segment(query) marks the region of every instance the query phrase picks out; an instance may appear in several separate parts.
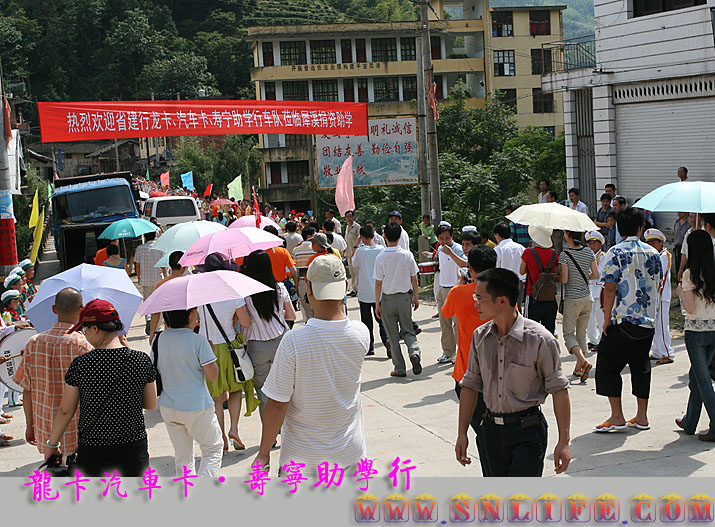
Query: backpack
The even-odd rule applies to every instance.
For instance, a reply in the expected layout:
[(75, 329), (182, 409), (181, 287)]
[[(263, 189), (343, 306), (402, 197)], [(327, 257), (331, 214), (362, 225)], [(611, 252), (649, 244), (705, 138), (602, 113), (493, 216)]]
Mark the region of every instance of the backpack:
[(556, 300), (557, 288), (556, 273), (554, 268), (556, 253), (552, 248), (552, 253), (548, 268), (548, 270), (546, 270), (538, 254), (534, 248), (528, 249), (534, 257), (540, 271), (538, 278), (532, 285), (531, 298), (536, 301), (552, 301)]

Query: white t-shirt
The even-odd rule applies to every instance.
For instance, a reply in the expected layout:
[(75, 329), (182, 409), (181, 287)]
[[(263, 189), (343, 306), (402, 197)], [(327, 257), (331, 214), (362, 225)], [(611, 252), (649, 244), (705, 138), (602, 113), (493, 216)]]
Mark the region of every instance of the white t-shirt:
[[(214, 312), (229, 340), (232, 341), (236, 338), (236, 333), (233, 323), (233, 318), (236, 310), (244, 304), (243, 300), (236, 299), (234, 300), (228, 300), (211, 304)], [(215, 345), (225, 344), (225, 341), (221, 333), (216, 326), (206, 306), (199, 306), (198, 309), (200, 317), (200, 335), (204, 336)]]
[(417, 275), (418, 271), (418, 267), (411, 252), (406, 251), (396, 246), (386, 248), (383, 252), (379, 254), (375, 261), (374, 279), (382, 281), (382, 293), (387, 294), (406, 293), (412, 289), (412, 284), (411, 277)]
[(522, 259), (522, 255), (525, 249), (522, 245), (516, 243), (509, 238), (503, 240), (495, 247), (495, 251), (497, 254), (497, 259), (496, 268), (502, 268), (509, 269), (519, 276), (521, 281), (525, 279), (525, 275), (520, 274), (520, 268)]
[(410, 250), (409, 236), (405, 229), (403, 228), (402, 228), (400, 240), (399, 239), (398, 246), (401, 248), (409, 252)]
[(286, 303), (290, 302), (290, 296), (285, 286), (282, 282), (277, 282), (276, 287), (278, 302), (278, 307), (274, 310), (275, 316), (269, 321), (264, 320), (259, 314), (255, 307), (251, 296), (244, 299), (239, 299), (238, 302), (241, 306), (246, 306), (251, 319), (251, 325), (247, 327), (242, 327), (242, 331), (247, 341), (268, 341), (278, 337), (288, 330), (288, 326), (285, 320), (284, 311), (284, 307)]
[[(441, 244), (438, 249), (439, 269), (439, 285), (442, 287), (452, 287), (456, 285), (458, 281), (458, 275), (459, 267), (455, 261), (449, 256), (443, 252)], [(460, 246), (454, 242), (452, 242), (451, 247), (457, 256), (464, 257), (464, 254)]]
[(294, 250), (296, 246), (303, 242), (302, 236), (295, 232), (287, 233), (284, 237), (286, 241), (286, 248), (292, 256)]
[(352, 262), (353, 268), (358, 272), (358, 281), (359, 285), (357, 298), (359, 302), (371, 303), (375, 303), (375, 283), (374, 272), (376, 259), (386, 247), (376, 245), (368, 246), (363, 245), (356, 250), (352, 258)]
[(331, 245), (332, 247), (342, 253), (344, 251), (347, 249), (347, 243), (341, 235), (334, 232), (333, 235), (333, 241)]
[(276, 401), (289, 403), (281, 432), (281, 445), (280, 462), (281, 466), (293, 461), (305, 464), (307, 469), (313, 469), (323, 462), (347, 467), (355, 464), (366, 455), (360, 391), (362, 366), (369, 347), (369, 335), (366, 325), (349, 319), (330, 321), (310, 318), (305, 325), (286, 332), (277, 350), (270, 372), (262, 390), (267, 397)]

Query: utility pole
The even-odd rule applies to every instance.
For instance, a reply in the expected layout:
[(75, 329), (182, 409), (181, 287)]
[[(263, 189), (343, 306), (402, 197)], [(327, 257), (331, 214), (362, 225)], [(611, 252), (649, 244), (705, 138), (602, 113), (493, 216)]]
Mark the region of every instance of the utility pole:
[[(438, 151), (436, 125), (431, 107), (426, 110), (426, 129), (429, 166), (430, 195), (431, 199), (431, 215), (435, 223), (439, 223), (441, 219), (441, 197), (438, 161)], [(428, 15), (429, 0), (422, 0), (417, 2), (420, 6), (421, 16), (423, 70), (417, 74), (418, 79), (422, 79), (425, 100), (433, 81), (432, 68), (431, 44)], [(427, 80), (429, 78), (429, 86)]]
[(419, 179), (421, 194), (421, 215), (430, 215), (430, 191), (429, 186), (430, 182), (428, 165), (426, 115), (426, 95), (424, 82), (423, 51), (423, 44), (420, 30), (420, 36), (416, 36), (417, 76), (417, 104), (418, 108), (417, 127), (419, 150)]
[(115, 170), (116, 172), (120, 172), (120, 163), (119, 154), (118, 141), (115, 137), (114, 143), (115, 157)]
[(4, 84), (2, 74), (2, 67), (0, 63), (0, 106), (0, 134), (3, 138), (0, 145), (0, 204), (5, 210), (0, 216), (0, 275), (5, 276), (18, 264), (15, 230), (15, 222), (12, 204), (12, 183), (9, 163), (3, 130), (5, 129), (5, 113)]

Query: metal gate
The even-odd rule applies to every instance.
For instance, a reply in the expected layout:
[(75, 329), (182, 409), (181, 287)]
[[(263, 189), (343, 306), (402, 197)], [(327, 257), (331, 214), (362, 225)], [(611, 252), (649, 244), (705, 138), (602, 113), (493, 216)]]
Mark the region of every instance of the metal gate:
[(594, 213), (598, 210), (599, 202), (596, 190), (596, 177), (593, 120), (592, 89), (581, 89), (576, 92), (575, 108), (576, 112), (576, 127), (578, 162), (578, 178), (581, 201), (587, 204), (590, 212)]

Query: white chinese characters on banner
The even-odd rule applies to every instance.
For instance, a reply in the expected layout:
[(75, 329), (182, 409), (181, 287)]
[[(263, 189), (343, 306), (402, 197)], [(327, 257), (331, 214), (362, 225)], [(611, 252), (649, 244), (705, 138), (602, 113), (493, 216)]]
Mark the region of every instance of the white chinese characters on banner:
[(317, 188), (322, 189), (335, 188), (338, 174), (343, 163), (348, 156), (353, 155), (353, 186), (401, 185), (418, 183), (418, 152), (416, 122), (416, 118), (369, 119), (369, 137), (316, 135), (316, 154)]

